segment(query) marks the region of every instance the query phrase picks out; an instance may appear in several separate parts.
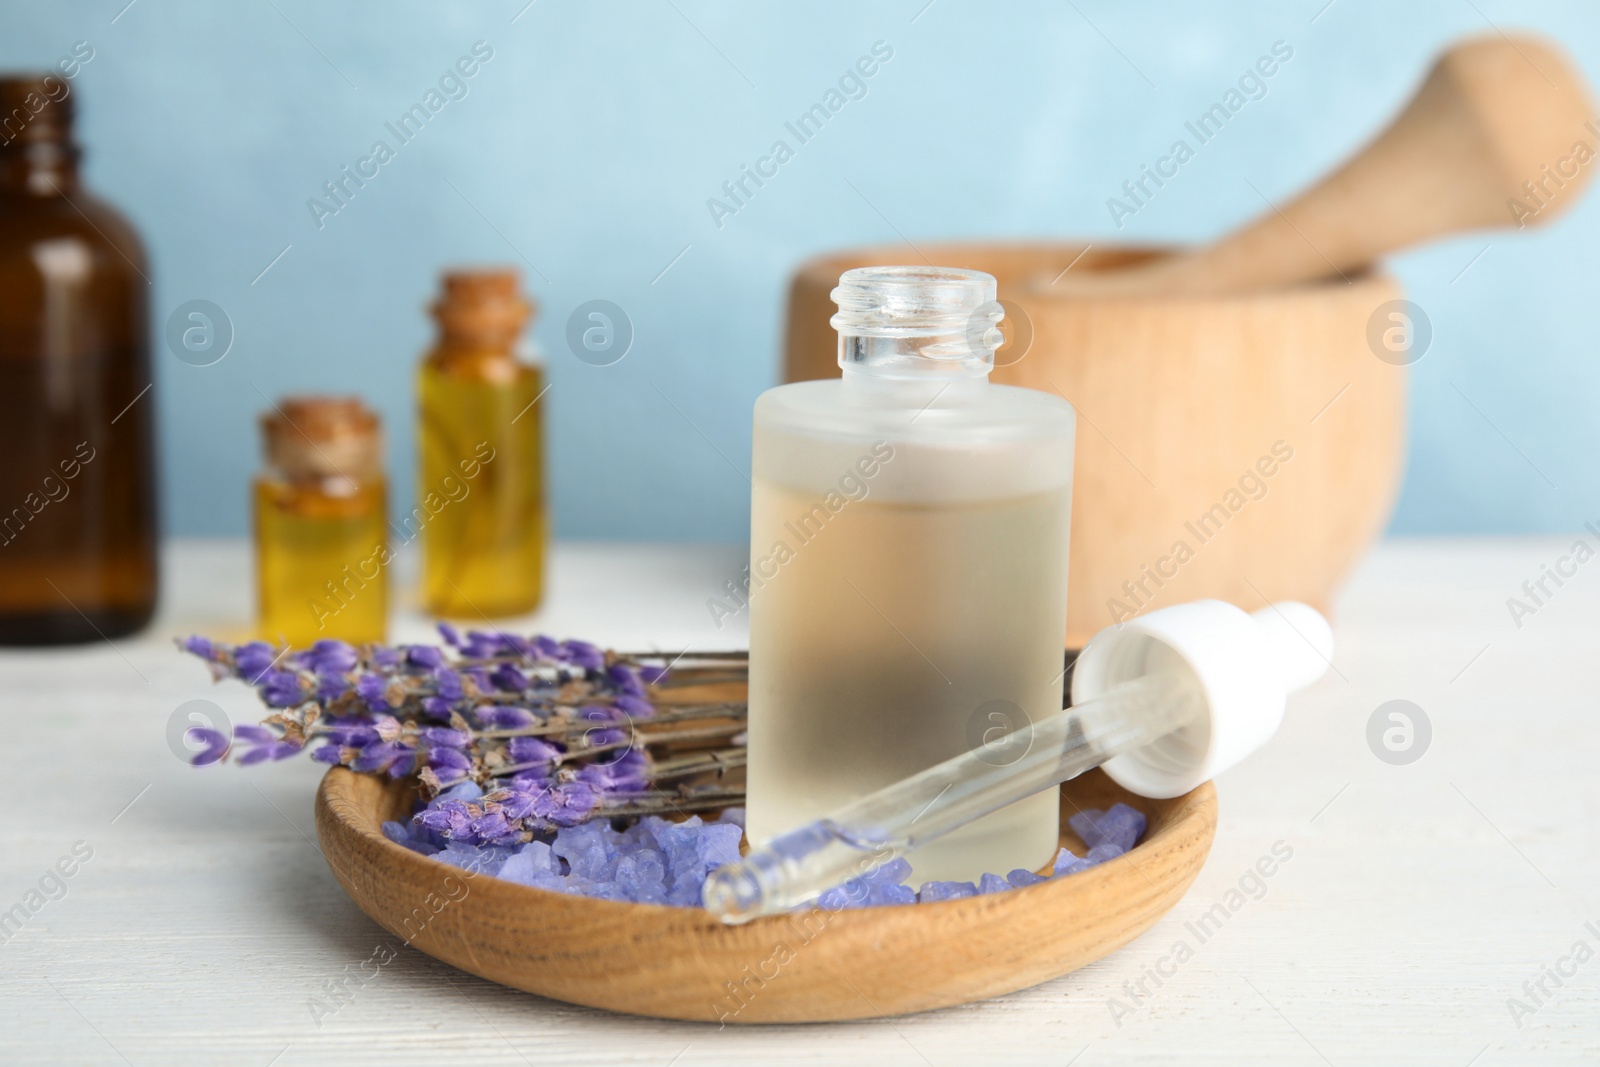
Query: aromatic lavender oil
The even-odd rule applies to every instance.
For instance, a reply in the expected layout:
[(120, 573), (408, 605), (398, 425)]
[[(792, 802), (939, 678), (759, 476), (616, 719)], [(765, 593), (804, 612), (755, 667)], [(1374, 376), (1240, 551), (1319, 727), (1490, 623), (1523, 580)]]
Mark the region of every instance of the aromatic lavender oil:
[[(977, 750), (997, 764), (1021, 758), (1030, 737), (1029, 725), (1061, 707), (1074, 416), (1069, 404), (1049, 394), (988, 384), (999, 314), (993, 279), (977, 272), (916, 268), (870, 268), (847, 273), (836, 291), (843, 380), (786, 385), (762, 395), (756, 407), (752, 520), (748, 833), (756, 844), (964, 751)], [(986, 871), (1039, 868), (1054, 855), (1059, 833), (1056, 795), (1049, 791), (1017, 803), (910, 854), (914, 880), (975, 880)]]
[(284, 400), (262, 419), (268, 466), (253, 485), (258, 605), (257, 632), (263, 640), (304, 648), (325, 637), (361, 644), (386, 639), (389, 550), (386, 527), (386, 483), (380, 468), (381, 445), (377, 417), (355, 399), (304, 397)]
[(518, 277), (514, 271), (455, 271), (444, 276), (444, 295), (432, 310), (441, 327), (441, 337), (418, 371), (419, 506), (399, 524), (406, 538), (421, 535), (423, 546), (423, 607), (431, 614), (476, 620), (517, 615), (535, 610), (542, 596), (545, 532), (541, 436), (542, 369), (521, 358), (515, 342), (534, 309), (518, 292)]

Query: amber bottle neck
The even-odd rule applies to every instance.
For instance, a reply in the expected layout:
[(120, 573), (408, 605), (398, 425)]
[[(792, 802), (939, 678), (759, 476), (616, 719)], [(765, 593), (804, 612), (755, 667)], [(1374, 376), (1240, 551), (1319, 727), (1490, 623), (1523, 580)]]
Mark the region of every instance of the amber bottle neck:
[(53, 75), (22, 75), (0, 78), (0, 193), (39, 197), (53, 197), (71, 193), (78, 185), (79, 150), (72, 135), (76, 100), (69, 84)]
[(32, 141), (24, 142), (0, 143), (0, 195), (54, 197), (72, 194), (78, 187), (78, 149), (69, 142)]

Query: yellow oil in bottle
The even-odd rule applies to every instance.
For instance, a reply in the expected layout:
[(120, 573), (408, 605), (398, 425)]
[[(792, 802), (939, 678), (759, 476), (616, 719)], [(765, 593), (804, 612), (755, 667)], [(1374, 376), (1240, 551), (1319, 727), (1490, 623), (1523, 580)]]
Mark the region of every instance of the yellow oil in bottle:
[(422, 609), (436, 615), (476, 620), (525, 614), (537, 607), (542, 597), (545, 531), (541, 436), (543, 377), (541, 369), (519, 359), (513, 346), (533, 307), (518, 294), (516, 273), (505, 271), (447, 273), (444, 296), (432, 309), (441, 326), (441, 339), (419, 370), (419, 482), (416, 508), (397, 525), (405, 537), (421, 536), (423, 551)]
[[(821, 495), (756, 479), (752, 507), (753, 568), (764, 581), (752, 598), (750, 779), (753, 840), (765, 840), (831, 812), (841, 804), (967, 751), (999, 720), (1008, 728), (1044, 719), (1061, 707), (1066, 573), (1070, 492), (1058, 490), (974, 501), (904, 502), (853, 501), (834, 514), (818, 506)], [(986, 871), (1036, 868), (1053, 858), (1058, 842), (1058, 795), (1051, 789), (1002, 809), (908, 855), (916, 880), (974, 880)], [(912, 449), (903, 445), (894, 463), (916, 463)]]
[(357, 643), (384, 641), (387, 629), (389, 548), (386, 526), (386, 482), (378, 466), (379, 442), (376, 417), (354, 400), (311, 397), (285, 400), (263, 419), (269, 468), (254, 480), (253, 493), (258, 603), (257, 631), (262, 640), (302, 647), (327, 637)]
[(299, 647), (327, 637), (356, 643), (381, 642), (385, 638), (387, 610), (385, 491), (382, 482), (354, 487), (350, 495), (336, 495), (320, 485), (301, 485), (260, 477), (255, 484), (255, 514), (258, 551), (259, 633), (263, 639)]

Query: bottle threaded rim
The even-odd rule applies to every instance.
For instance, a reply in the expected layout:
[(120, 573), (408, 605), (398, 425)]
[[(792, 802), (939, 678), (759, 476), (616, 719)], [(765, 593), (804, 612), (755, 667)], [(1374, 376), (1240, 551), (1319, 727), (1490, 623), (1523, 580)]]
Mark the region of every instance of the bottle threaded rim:
[(63, 77), (55, 73), (29, 72), (0, 76), (0, 148), (11, 145), (65, 140), (70, 136), (73, 125), (75, 102), (70, 83)]
[(941, 266), (873, 266), (846, 270), (831, 295), (839, 310), (829, 321), (840, 334), (840, 365), (848, 369), (898, 376), (983, 376), (992, 369), (994, 353), (1005, 341), (996, 324), (1005, 316), (997, 297), (997, 279), (981, 271)]

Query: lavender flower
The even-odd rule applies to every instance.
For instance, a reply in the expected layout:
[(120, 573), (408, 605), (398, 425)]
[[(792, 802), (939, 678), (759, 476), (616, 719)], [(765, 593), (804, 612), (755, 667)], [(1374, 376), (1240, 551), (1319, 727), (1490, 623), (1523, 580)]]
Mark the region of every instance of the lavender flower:
[(323, 724), (323, 734), (337, 746), (350, 747), (360, 747), (376, 741), (380, 739), (378, 729), (369, 722), (330, 720)]
[(517, 737), (509, 740), (506, 745), (507, 754), (513, 764), (546, 763), (552, 762), (565, 751), (561, 747), (536, 737)]
[(270, 707), (294, 707), (308, 697), (301, 684), (301, 676), (294, 671), (286, 670), (268, 670), (262, 674), (259, 686), (263, 701)]
[[(265, 762), (307, 752), (317, 762), (370, 774), (419, 778), (427, 795), (451, 800), (455, 805), (414, 828), (434, 848), (522, 841), (604, 815), (623, 818), (681, 806), (706, 807), (725, 797), (737, 800), (743, 790), (715, 782), (744, 743), (732, 733), (711, 733), (721, 750), (703, 752), (705, 732), (680, 703), (655, 733), (635, 732), (633, 724), (657, 717), (650, 687), (665, 675), (585, 642), (472, 631), (463, 634), (447, 624), (440, 627), (442, 645), (357, 645), (329, 639), (298, 650), (276, 649), (262, 641), (232, 646), (197, 635), (178, 642), (183, 650), (204, 660), (217, 677), (234, 676), (254, 686), (270, 713), (259, 726), (241, 726), (230, 749), (241, 764)], [(195, 735), (206, 759), (218, 759), (230, 750), (228, 738)], [(742, 713), (722, 703), (703, 706), (712, 721), (738, 720)], [(656, 784), (657, 762), (650, 749), (663, 745), (662, 784)]]
[(388, 710), (390, 706), (387, 701), (387, 682), (380, 674), (364, 674), (358, 678), (355, 687), (355, 692), (373, 712)]
[(362, 746), (351, 765), (354, 770), (369, 773), (386, 773), (393, 777), (402, 777), (411, 772), (415, 754), (414, 748), (395, 741), (381, 740)]
[(484, 727), (492, 729), (518, 729), (532, 725), (537, 720), (532, 711), (523, 708), (507, 705), (483, 705), (475, 709), (476, 717)]
[(272, 647), (264, 642), (257, 641), (240, 646), (234, 650), (234, 664), (239, 677), (253, 684), (274, 665), (276, 657)]
[(473, 768), (473, 760), (460, 750), (449, 748), (428, 749), (423, 757), (423, 765), (433, 770), (441, 780), (458, 780), (465, 777), (467, 772)]
[(353, 669), (359, 661), (358, 651), (351, 645), (339, 640), (324, 639), (314, 643), (311, 649), (297, 654), (297, 664), (320, 674), (342, 674)]
[(469, 731), (440, 727), (426, 727), (418, 731), (419, 736), (431, 746), (458, 749), (465, 749), (472, 742), (472, 736)]
[(445, 799), (417, 814), (413, 821), (419, 825), (449, 838), (460, 840), (472, 840), (471, 828), (474, 816), (467, 803), (454, 799)]
[(510, 663), (501, 663), (490, 675), (490, 679), (496, 687), (505, 692), (521, 692), (529, 688), (529, 681), (526, 675)]
[(460, 700), (464, 695), (461, 676), (458, 672), (447, 667), (442, 666), (434, 670), (434, 678), (436, 690), (438, 697), (451, 701)]
[(648, 718), (654, 714), (654, 706), (641, 696), (626, 694), (616, 697), (615, 705), (622, 713), (630, 718)]
[(185, 743), (202, 746), (200, 751), (196, 752), (190, 761), (193, 766), (206, 766), (224, 759), (230, 748), (229, 740), (223, 733), (215, 729), (200, 727), (191, 727), (184, 734)]
[(333, 704), (348, 691), (349, 687), (344, 678), (336, 674), (317, 674), (314, 692), (316, 700), (323, 704)]
[(645, 693), (644, 685), (635, 669), (625, 664), (614, 664), (606, 671), (611, 679), (622, 692), (631, 697), (643, 697)]
[(592, 763), (578, 771), (578, 779), (592, 785), (603, 793), (612, 794), (622, 794), (642, 792), (648, 787), (650, 776), (649, 762), (644, 753), (637, 750), (624, 750), (616, 760)]
[(249, 724), (241, 724), (234, 727), (234, 738), (242, 749), (236, 760), (240, 765), (251, 765), (262, 762), (286, 759), (299, 754), (303, 745), (280, 737), (276, 732), (264, 726)]
[(582, 821), (600, 805), (600, 792), (587, 782), (576, 780), (557, 786), (539, 795), (533, 805), (533, 814), (555, 826), (573, 826)]
[(569, 640), (561, 644), (562, 651), (569, 662), (590, 670), (601, 670), (605, 664), (605, 655), (598, 647), (583, 641)]
[[(612, 746), (624, 741), (628, 738), (628, 733), (625, 729), (617, 728), (605, 729), (598, 726), (585, 731), (584, 736), (585, 743), (591, 747)], [(597, 724), (609, 724), (625, 721), (626, 717), (615, 708), (599, 705), (587, 705), (579, 708), (578, 716), (585, 721)]]
[(405, 648), (406, 662), (411, 665), (432, 668), (437, 668), (443, 666), (443, 655), (440, 649), (434, 646), (422, 645), (412, 645)]
[(463, 644), (459, 646), (462, 656), (471, 659), (489, 659), (501, 654), (502, 645), (497, 635), (486, 634), (480, 631), (469, 631)]

